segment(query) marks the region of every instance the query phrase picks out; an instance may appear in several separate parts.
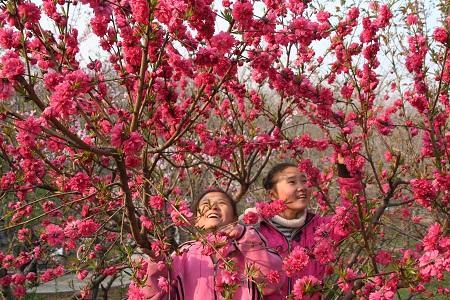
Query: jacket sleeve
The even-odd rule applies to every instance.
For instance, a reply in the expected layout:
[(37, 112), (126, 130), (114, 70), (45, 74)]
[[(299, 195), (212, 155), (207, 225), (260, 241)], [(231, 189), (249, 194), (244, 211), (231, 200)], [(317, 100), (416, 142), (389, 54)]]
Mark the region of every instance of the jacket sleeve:
[[(263, 283), (263, 295), (269, 295), (279, 290), (283, 285), (285, 280), (286, 280), (284, 272), (282, 270), (282, 257), (277, 253), (269, 249), (261, 235), (252, 227), (248, 226), (244, 226), (244, 230), (239, 238), (235, 240), (235, 245), (244, 257), (247, 265), (253, 265), (258, 271), (256, 275), (253, 279), (258, 283)], [(277, 272), (279, 277), (278, 280), (270, 280), (271, 275), (275, 272)]]
[(346, 196), (350, 194), (350, 195), (361, 194), (361, 193), (363, 189), (363, 185), (360, 176), (356, 176), (352, 177), (350, 173), (344, 164), (337, 164), (338, 177), (338, 181), (340, 188), (341, 195), (345, 195)]
[[(183, 258), (184, 254), (180, 255), (174, 254), (171, 255), (172, 260), (170, 269), (166, 264), (159, 264), (150, 260), (147, 260), (147, 268), (145, 285), (139, 289), (143, 299), (148, 300), (164, 300), (169, 299), (169, 295), (175, 295), (177, 288), (177, 277), (181, 271), (181, 262)], [(159, 280), (167, 282), (160, 285)], [(166, 288), (163, 288), (165, 284)], [(170, 298), (173, 299), (173, 296)]]

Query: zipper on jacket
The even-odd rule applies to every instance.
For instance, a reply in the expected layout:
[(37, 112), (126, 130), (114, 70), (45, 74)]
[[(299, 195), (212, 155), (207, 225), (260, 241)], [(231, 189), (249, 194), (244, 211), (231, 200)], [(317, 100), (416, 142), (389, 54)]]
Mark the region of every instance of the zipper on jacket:
[(216, 285), (216, 281), (217, 271), (218, 259), (216, 262), (211, 258), (212, 261), (214, 266), (214, 271), (213, 276), (214, 288), (213, 286), (214, 292), (214, 300), (215, 300), (219, 299), (217, 298)]
[[(267, 224), (277, 231), (284, 239), (287, 243), (288, 247), (288, 256), (291, 252), (291, 244), (289, 240), (269, 221), (264, 222)], [(299, 228), (296, 229), (291, 235), (291, 242), (295, 236), (313, 220), (316, 216), (317, 215), (313, 215), (313, 216), (309, 221)], [(288, 277), (288, 294), (290, 294), (292, 290), (292, 278), (290, 277)]]

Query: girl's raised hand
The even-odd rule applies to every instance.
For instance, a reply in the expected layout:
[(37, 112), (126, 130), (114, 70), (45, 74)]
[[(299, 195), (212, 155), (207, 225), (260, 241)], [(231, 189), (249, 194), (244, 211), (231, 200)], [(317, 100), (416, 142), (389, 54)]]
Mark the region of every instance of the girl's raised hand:
[(242, 233), (244, 229), (244, 226), (238, 223), (234, 223), (235, 222), (232, 223), (220, 228), (219, 229), (218, 231), (226, 234), (229, 238), (234, 239), (240, 236)]

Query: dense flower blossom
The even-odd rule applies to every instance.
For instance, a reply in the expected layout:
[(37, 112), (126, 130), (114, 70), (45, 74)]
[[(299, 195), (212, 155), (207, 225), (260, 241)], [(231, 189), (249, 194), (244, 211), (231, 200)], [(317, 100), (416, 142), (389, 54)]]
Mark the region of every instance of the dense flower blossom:
[(259, 218), (259, 214), (253, 211), (249, 211), (244, 214), (243, 219), (244, 223), (248, 225), (252, 224), (256, 224), (258, 222)]
[(386, 251), (382, 250), (381, 250), (377, 252), (376, 257), (376, 262), (383, 265), (387, 265), (391, 263), (392, 262), (392, 258), (390, 253)]
[(435, 40), (441, 43), (446, 43), (448, 38), (447, 32), (444, 28), (440, 27), (436, 27), (433, 33), (433, 36)]
[(147, 217), (143, 215), (144, 216), (140, 216), (140, 220), (143, 227), (148, 230), (151, 231), (153, 230), (154, 226), (151, 220)]
[(89, 271), (87, 270), (79, 270), (81, 271), (77, 272), (77, 278), (80, 280), (84, 280), (84, 278), (86, 278), (89, 273)]
[(136, 0), (132, 1), (129, 1), (133, 15), (134, 18), (139, 22), (147, 25), (149, 22), (149, 8), (148, 1), (144, 0)]
[[(5, 253), (0, 252), (0, 263), (8, 272), (0, 281), (16, 297), (23, 297), (30, 281), (45, 282), (65, 273), (62, 267), (54, 269), (51, 253), (56, 248), (82, 259), (79, 264), (70, 258), (70, 268), (81, 281), (91, 274), (119, 275), (118, 270), (131, 264), (137, 284), (129, 286), (129, 299), (145, 299), (137, 286), (144, 283), (148, 265), (113, 256), (134, 249), (162, 259), (157, 270), (162, 271), (172, 250), (173, 227), (184, 226), (205, 244), (204, 253), (218, 257), (216, 290), (228, 296), (245, 279), (222, 260), (234, 246), (225, 235), (196, 233), (187, 201), (204, 183), (213, 181), (237, 194), (237, 200), (264, 196), (258, 185), (265, 170), (278, 161), (294, 161), (307, 176), (309, 185), (314, 187), (309, 212), (331, 215), (326, 226), (315, 228), (314, 243), (304, 254), (297, 249), (284, 261), (290, 275), (305, 271), (305, 264), (327, 264), (327, 283), (323, 286), (311, 276), (290, 283), (295, 293), (290, 298), (319, 298), (317, 291), (338, 288), (345, 294), (352, 292), (361, 299), (392, 299), (400, 286), (410, 285), (410, 293), (448, 294), (448, 289), (427, 284), (431, 280), (445, 278), (449, 270), (450, 239), (446, 234), (450, 184), (449, 166), (450, 136), (448, 130), (450, 67), (448, 32), (450, 17), (443, 16), (429, 34), (425, 26), (429, 18), (414, 1), (403, 9), (376, 1), (352, 7), (330, 9), (307, 0), (264, 1), (234, 0), (217, 0), (99, 1), (27, 0), (4, 6), (0, 14), (0, 148), (1, 164), (0, 187), (6, 228), (17, 227), (17, 233)], [(271, 218), (286, 209), (282, 200), (257, 204), (257, 209), (242, 216), (246, 224), (257, 224), (260, 218)], [(387, 242), (397, 235), (389, 224), (415, 234), (420, 243), (400, 243), (404, 248), (392, 252)], [(361, 182), (345, 185), (346, 178), (336, 178), (334, 163), (339, 152), (349, 174)], [(83, 19), (73, 13), (86, 11), (94, 40), (71, 25)], [(374, 251), (347, 253), (361, 237), (367, 237)], [(274, 272), (265, 275), (263, 284), (278, 282), (282, 274)], [(85, 300), (93, 295), (87, 286), (79, 292)], [(169, 281), (160, 279), (159, 290), (169, 290)], [(405, 52), (396, 52), (399, 42), (407, 41)], [(41, 271), (26, 274), (37, 263)], [(350, 254), (354, 268), (346, 268)], [(99, 54), (89, 53), (92, 44)], [(400, 36), (395, 29), (403, 25)]]
[(232, 246), (227, 236), (221, 232), (216, 233), (212, 233), (208, 234), (203, 242), (202, 254), (206, 256), (217, 255), (219, 259), (225, 259), (232, 248)]
[(406, 21), (408, 25), (412, 25), (417, 24), (418, 20), (418, 18), (416, 14), (409, 14), (408, 16), (407, 14)]
[(145, 300), (145, 296), (143, 292), (143, 289), (138, 286), (133, 282), (129, 285), (129, 286), (127, 294), (128, 295), (128, 299), (137, 300)]
[(288, 276), (291, 277), (296, 274), (297, 274), (303, 270), (309, 262), (309, 257), (305, 249), (300, 247), (295, 247), (288, 256), (284, 259), (283, 264), (283, 268)]
[(163, 277), (159, 277), (158, 282), (158, 287), (162, 289), (164, 291), (168, 292), (170, 286), (168, 281), (167, 278)]
[(5, 49), (15, 48), (19, 46), (20, 40), (20, 35), (18, 31), (14, 31), (13, 29), (9, 28), (1, 28), (0, 31), (0, 46)]
[(78, 109), (78, 103), (89, 90), (90, 88), (90, 79), (82, 70), (78, 70), (65, 75), (63, 81), (59, 83), (54, 87), (54, 91), (50, 99), (50, 106), (46, 109), (46, 113), (51, 116), (67, 117), (77, 113)]
[(89, 237), (93, 235), (98, 229), (101, 226), (93, 220), (92, 219), (88, 219), (88, 220), (81, 221), (77, 223), (78, 231), (79, 229), (79, 234), (84, 237)]
[(61, 245), (65, 237), (63, 229), (59, 226), (54, 224), (50, 224), (46, 226), (45, 231), (45, 236), (47, 241), (49, 245), (53, 247), (56, 246)]
[(8, 80), (13, 80), (18, 76), (22, 75), (24, 72), (24, 67), (23, 63), (19, 57), (16, 53), (11, 51), (7, 51), (0, 59), (1, 65), (0, 77), (10, 79)]
[(233, 46), (236, 42), (235, 38), (229, 33), (227, 32), (219, 32), (219, 33), (215, 35), (212, 37), (210, 42), (212, 47), (213, 47), (217, 50), (219, 55), (222, 55), (228, 52)]
[(258, 212), (261, 217), (266, 219), (270, 219), (274, 216), (277, 215), (286, 209), (286, 205), (283, 200), (279, 199), (274, 201), (268, 202), (260, 202), (256, 203), (256, 207)]
[(186, 201), (180, 201), (177, 203), (173, 203), (171, 207), (169, 209), (172, 220), (178, 226), (184, 226), (188, 225), (189, 220), (192, 218), (193, 214), (189, 206)]
[(425, 179), (415, 179), (411, 180), (411, 186), (413, 190), (415, 200), (421, 205), (427, 208), (430, 208), (433, 200), (435, 199), (436, 195), (436, 191), (430, 181)]
[(151, 196), (149, 199), (149, 206), (152, 208), (159, 210), (161, 210), (164, 206), (165, 201), (163, 197), (158, 195), (159, 196)]
[(233, 7), (232, 15), (235, 20), (244, 27), (246, 27), (250, 25), (253, 17), (253, 6), (250, 2), (246, 1), (237, 1)]
[(0, 100), (5, 100), (9, 99), (13, 91), (13, 88), (10, 82), (8, 81), (0, 80)]
[(20, 17), (24, 19), (24, 21), (28, 24), (35, 24), (39, 22), (40, 16), (40, 11), (39, 7), (35, 4), (30, 2), (26, 3), (23, 3), (18, 6), (18, 12)]
[(270, 272), (266, 274), (267, 279), (269, 283), (279, 283), (281, 278), (281, 276), (280, 272), (276, 271), (270, 271)]
[(294, 298), (295, 300), (308, 299), (308, 296), (314, 296), (315, 293), (317, 289), (320, 284), (320, 281), (315, 277), (311, 275), (309, 275), (301, 278), (297, 280), (294, 284), (293, 290)]

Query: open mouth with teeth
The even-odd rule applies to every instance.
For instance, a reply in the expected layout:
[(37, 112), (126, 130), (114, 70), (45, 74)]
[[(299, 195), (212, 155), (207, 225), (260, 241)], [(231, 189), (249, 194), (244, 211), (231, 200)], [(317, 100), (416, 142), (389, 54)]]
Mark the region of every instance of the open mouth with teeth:
[(220, 215), (216, 213), (213, 212), (213, 213), (208, 214), (207, 217), (209, 219), (218, 219), (216, 220), (220, 219)]

